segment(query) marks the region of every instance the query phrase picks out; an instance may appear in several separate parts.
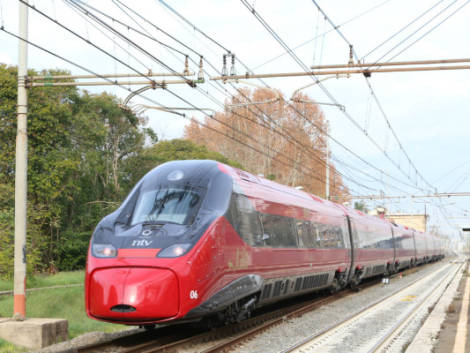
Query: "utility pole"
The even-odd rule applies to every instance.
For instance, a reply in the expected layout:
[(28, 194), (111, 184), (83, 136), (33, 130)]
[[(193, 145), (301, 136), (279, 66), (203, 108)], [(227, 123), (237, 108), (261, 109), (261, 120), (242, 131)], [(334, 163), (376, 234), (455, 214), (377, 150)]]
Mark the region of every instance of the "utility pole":
[[(26, 88), (27, 68), (27, 45), (26, 41), (19, 39), (18, 77), (17, 125), (16, 150), (15, 196), (15, 238), (14, 261), (14, 319), (20, 321), (25, 319), (26, 315), (26, 242), (27, 216), (27, 103), (27, 92)], [(28, 0), (25, 0), (26, 4), (19, 2), (19, 34), (20, 38), (27, 40), (28, 34)]]

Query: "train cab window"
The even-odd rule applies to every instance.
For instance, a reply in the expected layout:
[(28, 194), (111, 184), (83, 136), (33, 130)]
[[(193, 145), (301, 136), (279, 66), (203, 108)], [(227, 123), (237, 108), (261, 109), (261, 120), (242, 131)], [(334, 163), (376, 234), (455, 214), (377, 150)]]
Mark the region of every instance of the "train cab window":
[(148, 222), (166, 222), (180, 224), (191, 224), (199, 208), (201, 197), (200, 193), (195, 188), (183, 188), (161, 187), (157, 189), (141, 192), (137, 200), (136, 206), (132, 218), (132, 225)]
[(263, 239), (266, 246), (275, 247), (297, 247), (297, 239), (294, 233), (293, 224), (292, 219), (276, 215), (263, 214), (261, 215), (263, 230)]

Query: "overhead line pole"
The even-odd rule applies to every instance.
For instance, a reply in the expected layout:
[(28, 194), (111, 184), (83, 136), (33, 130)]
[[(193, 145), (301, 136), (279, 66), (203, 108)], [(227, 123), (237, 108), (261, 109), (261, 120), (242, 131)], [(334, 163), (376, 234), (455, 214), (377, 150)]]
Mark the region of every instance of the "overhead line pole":
[[(140, 77), (140, 75), (131, 73), (129, 74), (113, 74), (91, 75), (40, 75), (29, 77), (30, 81), (37, 81), (61, 79), (86, 79), (109, 78), (129, 78)], [(194, 76), (195, 74), (194, 72), (176, 73), (154, 73), (150, 72), (145, 76), (152, 77), (171, 77), (175, 76), (179, 77), (184, 76)]]
[(28, 87), (38, 87), (77, 86), (96, 86), (129, 85), (147, 85), (156, 87), (161, 88), (166, 88), (167, 85), (172, 84), (185, 84), (194, 85), (198, 83), (204, 83), (204, 79), (199, 79), (197, 80), (174, 80), (152, 81), (148, 80), (142, 81), (109, 81), (75, 82), (36, 82), (28, 83)]
[[(26, 83), (27, 77), (27, 43), (20, 39), (19, 44), (17, 115), (16, 159), (15, 172), (15, 236), (14, 259), (14, 305), (13, 318), (20, 321), (25, 319), (26, 315), (26, 242), (27, 220), (27, 113), (28, 107)], [(20, 2), (19, 7), (19, 36), (25, 40), (28, 36), (28, 6)]]
[(422, 67), (389, 68), (367, 69), (321, 70), (317, 71), (303, 72), (270, 73), (264, 74), (251, 74), (247, 73), (243, 75), (218, 76), (209, 78), (215, 81), (220, 80), (224, 81), (233, 80), (248, 79), (286, 77), (313, 76), (327, 75), (362, 74), (369, 76), (373, 73), (403, 72), (437, 71), (454, 70), (466, 70), (470, 69), (470, 65), (456, 65), (452, 66), (444, 66)]
[(377, 199), (395, 199), (418, 198), (438, 198), (461, 197), (470, 197), (470, 192), (456, 192), (452, 193), (438, 193), (426, 195), (399, 195), (395, 196), (375, 195), (363, 195), (341, 196), (331, 196), (331, 198), (338, 199), (344, 198), (359, 199), (365, 199), (363, 200), (370, 199), (370, 200)]
[(363, 62), (343, 64), (323, 65), (311, 66), (311, 69), (318, 69), (318, 70), (334, 68), (360, 67), (379, 67), (388, 66), (423, 65), (451, 64), (464, 63), (470, 63), (470, 58), (464, 58), (462, 59), (451, 59), (429, 60), (409, 61), (391, 62), (387, 62), (363, 63)]

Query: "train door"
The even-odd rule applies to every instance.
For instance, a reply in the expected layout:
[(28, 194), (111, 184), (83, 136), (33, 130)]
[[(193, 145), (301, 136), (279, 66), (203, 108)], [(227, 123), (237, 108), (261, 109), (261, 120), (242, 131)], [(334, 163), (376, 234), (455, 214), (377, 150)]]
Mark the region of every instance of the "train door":
[(356, 228), (354, 222), (351, 217), (347, 216), (346, 216), (348, 227), (348, 231), (350, 246), (350, 264), (348, 278), (348, 282), (351, 280), (355, 273), (354, 268), (355, 270), (356, 257), (358, 245), (358, 237)]
[(393, 249), (394, 249), (393, 254), (393, 260), (392, 264), (393, 264), (392, 268), (395, 268), (395, 264), (397, 263), (397, 241), (395, 235), (393, 226), (391, 226), (392, 239)]

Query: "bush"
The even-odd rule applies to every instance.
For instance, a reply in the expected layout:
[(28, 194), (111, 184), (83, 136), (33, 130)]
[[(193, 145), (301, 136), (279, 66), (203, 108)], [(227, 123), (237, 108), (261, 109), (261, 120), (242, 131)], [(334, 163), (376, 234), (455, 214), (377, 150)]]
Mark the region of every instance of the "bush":
[(80, 232), (76, 233), (72, 231), (67, 231), (61, 235), (59, 244), (56, 244), (57, 250), (57, 261), (56, 266), (59, 271), (71, 271), (84, 269), (86, 264), (86, 260), (91, 233), (92, 232)]

